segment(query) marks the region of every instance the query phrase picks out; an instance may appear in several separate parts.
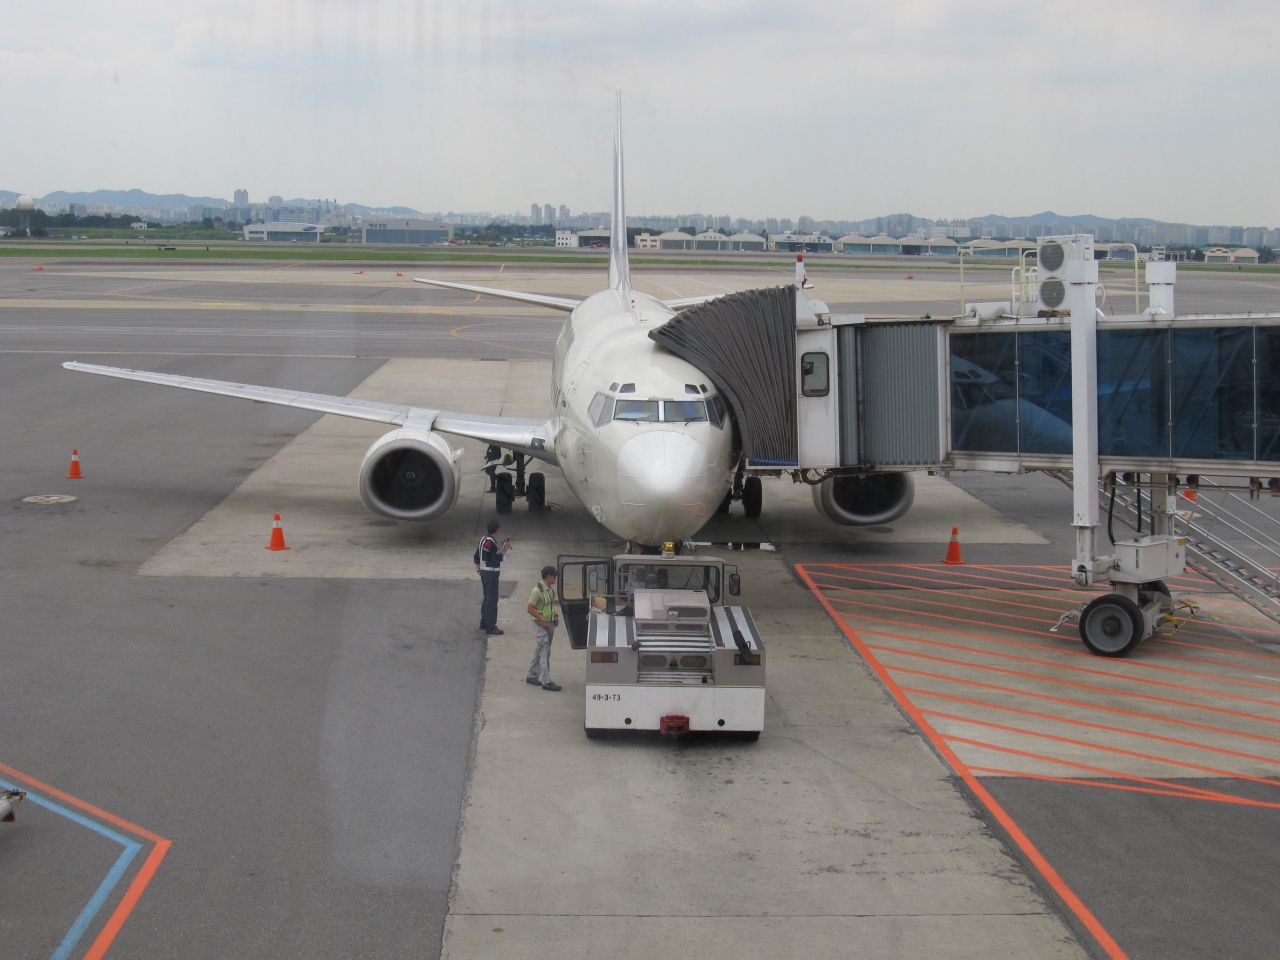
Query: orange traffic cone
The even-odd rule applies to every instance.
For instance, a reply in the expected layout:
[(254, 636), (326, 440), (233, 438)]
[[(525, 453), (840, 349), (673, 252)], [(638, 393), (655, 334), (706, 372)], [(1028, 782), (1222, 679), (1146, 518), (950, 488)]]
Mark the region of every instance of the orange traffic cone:
[(1182, 496), (1189, 501), (1197, 501), (1198, 496), (1195, 490), (1188, 488), (1182, 492)]
[(398, 277), (402, 277), (403, 275), (403, 273), (401, 272), (397, 272), (396, 276)]
[(948, 547), (946, 556), (941, 562), (945, 564), (954, 565), (964, 565), (965, 561), (962, 559), (961, 550), (958, 533), (958, 527), (953, 527)]
[(280, 515), (277, 511), (274, 516), (270, 542), (265, 549), (276, 551), (280, 551), (289, 549), (285, 543)]
[(81, 470), (79, 458), (77, 449), (73, 449), (67, 479), (82, 479), (83, 477)]

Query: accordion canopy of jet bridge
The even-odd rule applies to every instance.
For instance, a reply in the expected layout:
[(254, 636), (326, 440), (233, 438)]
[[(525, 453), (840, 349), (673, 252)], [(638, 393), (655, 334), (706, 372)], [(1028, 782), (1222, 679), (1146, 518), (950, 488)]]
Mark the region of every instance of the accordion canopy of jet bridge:
[(932, 466), (945, 455), (945, 349), (942, 322), (927, 318), (868, 322), (864, 316), (830, 316), (823, 305), (803, 299), (794, 285), (732, 294), (689, 309), (648, 334), (652, 339), (708, 374), (732, 408), (749, 468), (800, 468), (854, 473)]
[(649, 334), (650, 338), (706, 373), (732, 408), (740, 434), (744, 454), (750, 462), (796, 466), (798, 454), (796, 403), (796, 287), (792, 285), (731, 294), (686, 310)]

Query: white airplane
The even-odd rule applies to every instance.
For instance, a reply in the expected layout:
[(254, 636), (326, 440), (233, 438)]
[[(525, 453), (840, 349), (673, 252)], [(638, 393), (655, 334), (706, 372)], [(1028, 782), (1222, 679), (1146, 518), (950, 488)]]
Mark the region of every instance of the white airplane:
[[(74, 362), (62, 364), (68, 369), (396, 425), (368, 449), (359, 473), (358, 493), (369, 510), (393, 519), (427, 521), (441, 516), (455, 504), (460, 484), (460, 449), (454, 449), (444, 436), (467, 437), (490, 444), (490, 467), (508, 449), (516, 462), (518, 482), (513, 485), (509, 474), (496, 475), (500, 510), (516, 495), (527, 496), (531, 507), (542, 506), (543, 475), (531, 474), (524, 489), (524, 466), (529, 458), (559, 467), (575, 496), (601, 524), (625, 541), (651, 546), (691, 538), (734, 491), (752, 517), (761, 513), (760, 477), (743, 478), (732, 411), (704, 372), (658, 345), (647, 335), (682, 309), (714, 299), (719, 295), (660, 300), (632, 288), (628, 262), (620, 108), (614, 144), (614, 187), (608, 288), (582, 300), (418, 278), (417, 282), (548, 307), (570, 313), (554, 348), (550, 418), (541, 420), (475, 415)], [(815, 504), (833, 521), (850, 524), (883, 523), (901, 515), (911, 504), (910, 474), (890, 474), (896, 483), (855, 477), (815, 487)]]

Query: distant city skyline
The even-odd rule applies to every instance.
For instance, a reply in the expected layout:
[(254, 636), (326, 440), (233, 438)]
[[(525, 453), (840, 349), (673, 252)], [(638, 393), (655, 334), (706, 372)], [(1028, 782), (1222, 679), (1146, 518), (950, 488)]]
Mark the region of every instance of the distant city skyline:
[[(1063, 215), (1050, 211), (1021, 216), (987, 215), (981, 217), (941, 219), (902, 213), (848, 220), (809, 216), (752, 218), (696, 213), (628, 216), (628, 226), (661, 231), (691, 227), (698, 231), (790, 233), (826, 233), (834, 237), (850, 234), (903, 236), (917, 234), (961, 240), (989, 237), (1013, 238), (1064, 233), (1091, 233), (1101, 242), (1131, 242), (1139, 245), (1202, 246), (1214, 244), (1280, 247), (1280, 229), (1263, 225), (1170, 223), (1147, 218), (1105, 218), (1092, 215)], [(55, 191), (36, 199), (37, 207), (51, 213), (68, 212), (80, 215), (125, 213), (160, 221), (176, 222), (198, 220), (206, 216), (237, 222), (258, 219), (316, 223), (328, 226), (357, 226), (368, 217), (419, 216), (465, 226), (482, 226), (492, 223), (511, 225), (554, 226), (577, 230), (607, 228), (609, 211), (574, 211), (567, 204), (530, 204), (528, 213), (488, 211), (422, 211), (402, 205), (378, 209), (354, 202), (272, 196), (256, 202), (246, 188), (232, 190), (232, 201), (214, 197), (194, 197), (183, 194), (161, 196), (139, 191)], [(18, 193), (0, 189), (0, 207), (12, 205)]]
[(295, 195), (353, 197), (379, 209), (528, 211), (533, 202), (590, 211), (609, 207), (614, 91), (622, 89), (629, 210), (638, 217), (676, 210), (722, 212), (753, 219), (804, 214), (846, 220), (884, 211), (918, 210), (947, 219), (996, 211), (1085, 210), (1106, 218), (1137, 214), (1167, 222), (1280, 225), (1280, 192), (1271, 188), (1270, 159), (1280, 154), (1273, 98), (1280, 6), (1252, 0), (1231, 3), (1083, 0), (1064, 6), (997, 0), (977, 5), (930, 0), (772, 4), (758, 0), (584, 4), (561, 0), (383, 0), (265, 4), (213, 2), (104, 4), (69, 0), (57, 5), (11, 5), (0, 42), (1, 116), (9, 132), (4, 185), (40, 196), (65, 185), (144, 183), (151, 191), (265, 197), (292, 183)]

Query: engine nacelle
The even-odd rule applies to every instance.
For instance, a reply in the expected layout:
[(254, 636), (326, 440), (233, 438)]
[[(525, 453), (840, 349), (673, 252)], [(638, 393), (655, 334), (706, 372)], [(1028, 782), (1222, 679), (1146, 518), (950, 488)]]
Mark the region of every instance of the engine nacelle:
[(813, 490), (815, 504), (818, 510), (834, 523), (854, 526), (867, 526), (889, 523), (903, 516), (911, 508), (914, 498), (914, 481), (911, 473), (901, 472), (841, 476), (830, 478), (815, 486)]
[(452, 508), (457, 498), (461, 482), (461, 473), (455, 452), (444, 438), (434, 432), (411, 428), (401, 428), (383, 436), (368, 449), (360, 470), (358, 487), (361, 500), (371, 511), (393, 519), (423, 521), (437, 518)]

